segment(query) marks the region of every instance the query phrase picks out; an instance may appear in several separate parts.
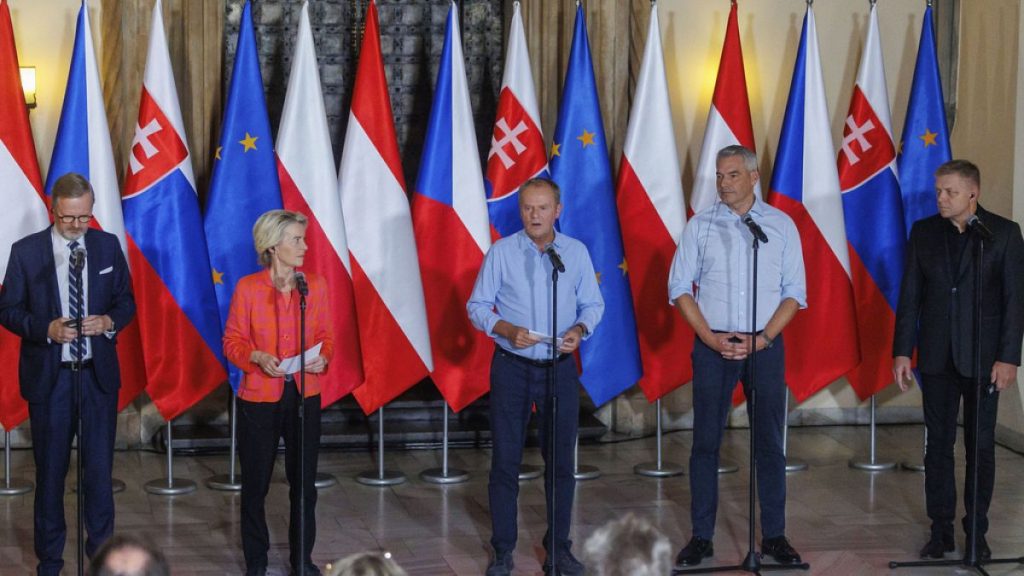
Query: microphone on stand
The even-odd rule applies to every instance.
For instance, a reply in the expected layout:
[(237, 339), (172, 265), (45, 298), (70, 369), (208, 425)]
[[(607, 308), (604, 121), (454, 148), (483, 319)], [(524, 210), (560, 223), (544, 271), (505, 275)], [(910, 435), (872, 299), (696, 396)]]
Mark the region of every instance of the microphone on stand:
[(762, 243), (768, 243), (768, 237), (760, 226), (752, 218), (749, 213), (742, 217), (742, 221), (747, 225), (751, 232), (758, 241)]
[(305, 274), (302, 272), (296, 272), (294, 276), (295, 281), (297, 290), (301, 296), (305, 297), (308, 296), (309, 290), (308, 285)]
[(82, 247), (78, 247), (71, 252), (69, 264), (73, 272), (80, 272), (84, 267), (86, 259), (86, 250)]
[(972, 214), (967, 221), (967, 226), (978, 233), (984, 240), (988, 240), (992, 238), (992, 232), (976, 214)]
[(555, 269), (560, 273), (565, 273), (565, 267), (560, 257), (552, 244), (547, 244), (544, 249), (544, 252), (548, 255), (554, 269)]

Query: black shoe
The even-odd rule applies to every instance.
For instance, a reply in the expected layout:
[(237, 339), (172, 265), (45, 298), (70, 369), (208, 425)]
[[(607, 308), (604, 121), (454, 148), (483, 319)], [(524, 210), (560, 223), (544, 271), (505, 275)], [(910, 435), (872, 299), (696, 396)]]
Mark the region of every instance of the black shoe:
[[(992, 553), (985, 536), (979, 536), (976, 545), (976, 558), (981, 561), (986, 561), (991, 559)], [(969, 534), (964, 544), (964, 553), (966, 554), (970, 539)]]
[(676, 566), (694, 566), (700, 564), (702, 560), (714, 556), (713, 541), (693, 536), (684, 548), (680, 550), (676, 557)]
[[(581, 576), (586, 573), (585, 566), (574, 557), (569, 549), (564, 549), (557, 554), (556, 561), (557, 567), (556, 576)], [(551, 572), (550, 556), (545, 561), (543, 565), (543, 569), (546, 574)]]
[(779, 565), (787, 565), (798, 564), (802, 562), (801, 557), (790, 544), (785, 536), (780, 536), (762, 540), (762, 554), (772, 557)]
[(488, 566), (486, 572), (486, 576), (511, 576), (514, 565), (512, 552), (496, 552), (494, 557)]
[(939, 559), (943, 558), (945, 553), (955, 551), (955, 545), (953, 533), (944, 531), (940, 533), (932, 533), (930, 540), (922, 548), (919, 553), (921, 558)]

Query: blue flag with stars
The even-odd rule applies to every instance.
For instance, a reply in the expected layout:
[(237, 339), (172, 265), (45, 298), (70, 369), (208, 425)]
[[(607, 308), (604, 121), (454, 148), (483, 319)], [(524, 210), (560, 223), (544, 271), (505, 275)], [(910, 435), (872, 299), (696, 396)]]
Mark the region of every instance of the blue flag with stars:
[(903, 201), (906, 230), (908, 238), (913, 222), (937, 213), (934, 183), (934, 172), (942, 164), (952, 159), (933, 29), (932, 6), (927, 6), (924, 15), (919, 47), (902, 138), (901, 151), (897, 162)]
[[(278, 174), (251, 15), (251, 3), (245, 2), (240, 24), (237, 48), (219, 142), (216, 152), (204, 219), (204, 223), (222, 331), (226, 322), (231, 299), (237, 282), (243, 277), (260, 269), (253, 242), (252, 228), (259, 216), (269, 210), (282, 208), (282, 203)], [(241, 371), (229, 365), (231, 384), (236, 393), (241, 380)]]
[(599, 406), (621, 393), (639, 380), (642, 373), (633, 307), (614, 192), (614, 186), (582, 8), (578, 6), (568, 67), (550, 160), (552, 177), (561, 188), (563, 208), (559, 223), (560, 231), (583, 242), (590, 253), (606, 308), (600, 324), (591, 337), (581, 344), (582, 371), (581, 381), (594, 402)]

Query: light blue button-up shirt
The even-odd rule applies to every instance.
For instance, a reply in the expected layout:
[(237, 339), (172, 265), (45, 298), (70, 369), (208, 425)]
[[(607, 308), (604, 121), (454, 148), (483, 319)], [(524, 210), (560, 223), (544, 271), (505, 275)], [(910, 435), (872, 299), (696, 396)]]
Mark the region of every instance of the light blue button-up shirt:
[[(753, 236), (741, 217), (718, 200), (714, 205), (695, 215), (687, 224), (672, 262), (669, 278), (669, 293), (671, 302), (686, 294), (694, 297), (702, 314), (712, 330), (728, 332), (746, 332), (750, 331), (751, 301), (749, 294), (753, 264), (752, 246)], [(756, 198), (749, 213), (765, 232), (769, 242), (760, 244), (758, 262), (758, 293), (756, 329), (762, 331), (782, 301), (792, 297), (802, 308), (806, 308), (806, 285), (801, 243), (795, 224), (788, 215)]]
[[(514, 348), (509, 341), (493, 332), (494, 326), (501, 320), (547, 335), (551, 333), (552, 266), (549, 257), (538, 249), (523, 230), (497, 241), (487, 253), (467, 305), (468, 314), (473, 325), (495, 339), (497, 344), (506, 350), (524, 357), (541, 360), (550, 358), (550, 345), (542, 343), (524, 348)], [(582, 243), (568, 236), (556, 232), (553, 243), (565, 266), (565, 273), (559, 275), (557, 335), (561, 336), (576, 323), (586, 326), (586, 337), (593, 333), (603, 314), (604, 304), (589, 254)]]

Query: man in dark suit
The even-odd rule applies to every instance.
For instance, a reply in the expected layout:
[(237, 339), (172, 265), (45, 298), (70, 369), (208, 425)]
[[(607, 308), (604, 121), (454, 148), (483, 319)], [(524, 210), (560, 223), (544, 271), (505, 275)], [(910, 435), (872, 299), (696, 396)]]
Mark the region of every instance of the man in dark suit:
[[(34, 542), (39, 575), (60, 574), (66, 534), (63, 500), (65, 480), (80, 407), (84, 430), (78, 445), (83, 468), (84, 523), (88, 534), (86, 550), (90, 557), (113, 532), (114, 507), (111, 482), (118, 393), (120, 381), (115, 334), (134, 317), (135, 308), (128, 268), (116, 235), (89, 228), (95, 194), (85, 177), (69, 173), (56, 181), (52, 193), (53, 226), (15, 242), (0, 294), (0, 323), (21, 338), (19, 365), (20, 394), (28, 401), (36, 471)], [(71, 264), (74, 252), (84, 250), (84, 265), (79, 286)], [(81, 312), (81, 337), (72, 319)], [(82, 405), (78, 406), (76, 389), (80, 376)]]
[[(980, 173), (976, 165), (964, 160), (954, 160), (940, 166), (936, 173), (937, 215), (917, 221), (911, 231), (896, 320), (893, 375), (904, 392), (912, 385), (911, 355), (917, 346), (927, 441), (925, 461), (925, 489), (927, 513), (931, 521), (931, 537), (920, 553), (922, 557), (939, 558), (954, 550), (953, 522), (956, 511), (956, 486), (954, 472), (954, 444), (961, 395), (964, 400), (964, 423), (968, 470), (978, 465), (977, 558), (984, 560), (992, 555), (985, 538), (988, 525), (987, 516), (994, 485), (994, 434), (999, 392), (1015, 381), (1024, 330), (1024, 245), (1019, 224), (986, 211), (979, 205)], [(980, 435), (974, 438), (975, 392), (974, 331), (976, 248), (983, 241), (980, 378), (983, 386), (979, 413)], [(969, 540), (972, 481), (970, 471), (966, 479), (964, 528)], [(972, 460), (975, 441), (980, 451), (977, 464)]]

